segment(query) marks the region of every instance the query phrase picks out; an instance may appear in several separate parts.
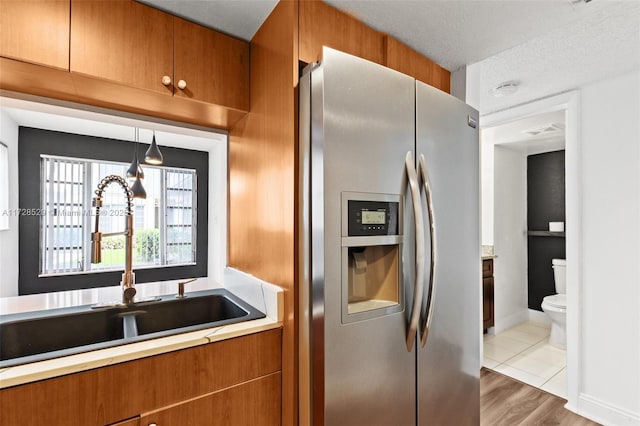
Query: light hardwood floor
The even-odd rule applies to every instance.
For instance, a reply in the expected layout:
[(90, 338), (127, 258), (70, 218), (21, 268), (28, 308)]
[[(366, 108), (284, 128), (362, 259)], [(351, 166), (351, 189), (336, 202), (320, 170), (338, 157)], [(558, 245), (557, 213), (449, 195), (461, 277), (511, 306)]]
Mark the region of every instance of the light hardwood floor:
[(481, 426), (549, 425), (588, 426), (595, 426), (599, 424), (577, 415), (564, 408), (566, 400), (553, 395), (483, 367), (481, 371), (480, 389), (481, 397)]

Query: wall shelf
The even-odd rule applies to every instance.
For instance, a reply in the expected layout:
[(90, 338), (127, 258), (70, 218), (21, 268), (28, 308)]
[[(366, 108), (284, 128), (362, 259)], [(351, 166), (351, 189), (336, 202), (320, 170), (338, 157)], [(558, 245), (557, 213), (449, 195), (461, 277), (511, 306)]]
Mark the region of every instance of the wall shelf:
[(565, 236), (565, 232), (555, 232), (545, 231), (532, 230), (528, 231), (528, 236), (545, 237), (557, 237), (564, 238)]

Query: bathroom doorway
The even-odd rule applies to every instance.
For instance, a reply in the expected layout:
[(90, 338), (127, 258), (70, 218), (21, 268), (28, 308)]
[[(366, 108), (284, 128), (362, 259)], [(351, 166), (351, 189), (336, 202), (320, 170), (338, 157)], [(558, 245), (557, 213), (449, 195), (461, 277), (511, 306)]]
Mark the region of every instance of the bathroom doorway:
[[(575, 244), (571, 239), (577, 237), (573, 220), (577, 206), (569, 191), (577, 185), (575, 157), (576, 141), (570, 127), (575, 125), (574, 111), (570, 111), (571, 94), (558, 99), (541, 101), (481, 118), (482, 182), (482, 242), (485, 259), (492, 259), (494, 284), (494, 324), (483, 336), (483, 366), (570, 400), (571, 366), (571, 338), (568, 351), (550, 343), (551, 321), (549, 315), (540, 309), (543, 297), (554, 292), (553, 272), (550, 258), (544, 281), (534, 274), (531, 280), (530, 267), (537, 261), (530, 257), (549, 246), (562, 246), (561, 252), (554, 251), (553, 258), (571, 258)], [(557, 164), (560, 156), (562, 160), (562, 185), (567, 197), (565, 202), (563, 193), (562, 201), (566, 206), (566, 218), (549, 220), (569, 224), (568, 232), (549, 232), (548, 224), (531, 226), (529, 206), (527, 170), (535, 164), (549, 162)], [(564, 256), (565, 242), (569, 256)], [(550, 253), (545, 253), (540, 257), (544, 258)], [(568, 275), (574, 282), (575, 276)]]

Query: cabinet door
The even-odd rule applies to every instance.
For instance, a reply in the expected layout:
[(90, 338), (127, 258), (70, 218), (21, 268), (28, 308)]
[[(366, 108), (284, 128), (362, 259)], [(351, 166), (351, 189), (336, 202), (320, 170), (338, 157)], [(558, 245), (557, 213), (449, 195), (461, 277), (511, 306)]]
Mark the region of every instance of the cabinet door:
[(437, 88), (448, 93), (450, 92), (450, 72), (440, 66), (426, 57), (390, 36), (386, 36), (386, 66), (411, 76), (418, 80)]
[[(246, 111), (249, 111), (249, 43), (223, 34), (185, 20), (180, 18), (175, 18), (174, 25), (175, 36), (174, 75), (175, 95)], [(187, 84), (183, 90), (178, 84), (182, 80)]]
[(320, 59), (323, 45), (384, 65), (384, 35), (345, 13), (321, 1), (315, 0), (299, 1), (299, 60), (310, 63)]
[(131, 0), (72, 0), (70, 67), (71, 71), (118, 82), (132, 86), (172, 95), (172, 85), (165, 86), (161, 83), (163, 76), (173, 77), (173, 16)]
[(489, 277), (487, 278), (483, 278), (482, 282), (483, 288), (483, 330), (494, 326), (494, 277)]
[(192, 426), (242, 426), (246, 425), (259, 426), (275, 426), (280, 425), (281, 387), (281, 373), (277, 372), (251, 381), (175, 405), (141, 416), (140, 426), (156, 425), (161, 426), (185, 425)]
[(0, 0), (0, 56), (69, 70), (69, 28), (70, 0)]

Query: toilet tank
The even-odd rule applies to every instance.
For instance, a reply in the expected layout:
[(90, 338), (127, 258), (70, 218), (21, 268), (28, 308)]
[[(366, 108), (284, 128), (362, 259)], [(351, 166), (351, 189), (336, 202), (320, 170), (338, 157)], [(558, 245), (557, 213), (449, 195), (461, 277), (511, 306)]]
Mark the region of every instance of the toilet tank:
[(554, 272), (554, 280), (556, 292), (559, 294), (566, 294), (566, 259), (552, 259), (552, 265)]

